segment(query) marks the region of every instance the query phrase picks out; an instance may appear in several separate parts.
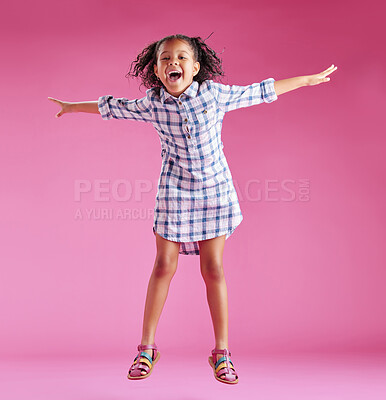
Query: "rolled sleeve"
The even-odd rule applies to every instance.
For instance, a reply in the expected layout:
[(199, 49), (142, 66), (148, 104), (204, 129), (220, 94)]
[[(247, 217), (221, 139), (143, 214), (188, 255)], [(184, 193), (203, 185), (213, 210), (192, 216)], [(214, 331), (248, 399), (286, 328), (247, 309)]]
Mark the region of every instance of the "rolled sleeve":
[(262, 103), (270, 103), (278, 99), (274, 86), (275, 78), (268, 78), (258, 83), (254, 83), (248, 86), (226, 85), (213, 82), (212, 85), (217, 91), (217, 100), (220, 108), (225, 112)]
[(129, 100), (126, 98), (115, 98), (111, 95), (107, 95), (99, 97), (98, 102), (98, 110), (101, 115), (102, 119), (108, 120), (113, 118), (118, 119), (129, 119), (142, 121), (146, 122), (150, 122), (152, 119), (152, 113), (149, 101), (147, 97), (139, 99)]

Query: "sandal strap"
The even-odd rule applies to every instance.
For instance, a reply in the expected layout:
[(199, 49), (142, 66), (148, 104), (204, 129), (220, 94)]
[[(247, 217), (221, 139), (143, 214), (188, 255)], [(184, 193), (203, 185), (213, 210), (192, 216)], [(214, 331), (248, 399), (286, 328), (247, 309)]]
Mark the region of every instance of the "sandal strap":
[(218, 371), (225, 368), (225, 369), (234, 370), (235, 372), (235, 369), (233, 365), (234, 364), (229, 364), (229, 368), (228, 369), (228, 364), (225, 362), (220, 363), (215, 369), (215, 372), (218, 373)]
[(157, 350), (157, 348), (156, 344), (152, 344), (148, 345), (150, 344), (145, 345), (139, 344), (138, 347), (138, 351), (146, 350), (148, 349), (152, 349)]
[(136, 370), (143, 370), (147, 373), (146, 374), (153, 368), (151, 367), (143, 361), (142, 361), (138, 363), (134, 363), (131, 367), (129, 371), (130, 372), (132, 372)]
[(134, 361), (140, 359), (138, 362), (141, 362), (142, 360), (142, 359), (146, 358), (147, 362), (151, 364), (150, 365), (154, 362), (153, 361), (151, 357), (148, 353), (144, 352), (142, 352), (136, 356), (134, 360)]
[[(217, 373), (218, 378), (226, 381), (231, 382), (237, 379), (238, 379), (238, 375), (232, 369), (229, 373), (229, 370), (226, 368), (224, 368)], [(222, 378), (220, 378), (223, 373), (225, 376)]]
[[(153, 350), (154, 359), (157, 358), (158, 350), (158, 349), (155, 343), (153, 344), (149, 344), (145, 345), (139, 344), (138, 346), (138, 350), (139, 352), (145, 350), (150, 349), (148, 350), (153, 349), (154, 351)], [(150, 358), (151, 360), (151, 357), (146, 353)]]
[(236, 376), (237, 376), (236, 371), (232, 369), (230, 370), (227, 368), (223, 368), (216, 372), (216, 373), (218, 377), (222, 377), (220, 376), (224, 374), (226, 375), (233, 376), (231, 375)]
[(231, 356), (231, 352), (227, 348), (223, 349), (216, 349), (216, 348), (212, 350), (212, 355), (215, 356), (217, 354), (227, 355)]
[(223, 357), (221, 358), (216, 362), (215, 366), (216, 370), (220, 365), (220, 364), (224, 363), (224, 365), (227, 365), (227, 362), (228, 360), (231, 365), (231, 369), (233, 365), (234, 368), (234, 365), (230, 358), (228, 357), (229, 358), (225, 357)]
[(152, 364), (147, 358), (143, 357), (139, 358), (137, 356), (132, 366), (132, 368), (142, 368), (143, 365), (147, 365), (150, 369), (152, 368)]
[(147, 374), (152, 368), (153, 366), (153, 361), (149, 355), (145, 352), (142, 352), (136, 356), (132, 365), (129, 371), (133, 371), (137, 369), (142, 369), (146, 371)]

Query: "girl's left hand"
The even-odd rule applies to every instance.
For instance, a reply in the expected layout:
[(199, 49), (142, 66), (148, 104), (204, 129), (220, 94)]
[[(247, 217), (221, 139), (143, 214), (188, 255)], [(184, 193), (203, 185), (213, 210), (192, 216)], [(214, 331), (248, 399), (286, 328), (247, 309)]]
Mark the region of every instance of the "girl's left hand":
[(314, 75), (310, 75), (306, 77), (307, 79), (306, 78), (307, 85), (317, 85), (321, 83), (330, 81), (330, 77), (326, 77), (337, 69), (336, 65), (335, 68), (333, 63), (329, 68), (320, 73)]

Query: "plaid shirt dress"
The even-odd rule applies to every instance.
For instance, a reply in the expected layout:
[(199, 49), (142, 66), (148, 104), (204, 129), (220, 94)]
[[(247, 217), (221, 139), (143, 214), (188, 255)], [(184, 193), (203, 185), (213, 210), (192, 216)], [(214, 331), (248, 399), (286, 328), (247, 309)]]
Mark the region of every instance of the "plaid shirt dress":
[(259, 83), (254, 83), (247, 86), (225, 85), (208, 79), (201, 84), (195, 81), (177, 98), (168, 93), (163, 87), (159, 89), (153, 88), (146, 91), (146, 96), (140, 99), (129, 100), (125, 98), (115, 98), (110, 95), (98, 97), (98, 109), (103, 119), (127, 119), (150, 122), (158, 133), (162, 149), (161, 154), (162, 162), (154, 210), (153, 233), (157, 233), (168, 240), (180, 243), (179, 254), (192, 255), (199, 255), (198, 241), (214, 238), (225, 234), (227, 239), (241, 222), (243, 218), (229, 167), (224, 153), (221, 138), (222, 123), (225, 113), (229, 111), (262, 103), (269, 103), (278, 99), (274, 89), (274, 78), (269, 78)]

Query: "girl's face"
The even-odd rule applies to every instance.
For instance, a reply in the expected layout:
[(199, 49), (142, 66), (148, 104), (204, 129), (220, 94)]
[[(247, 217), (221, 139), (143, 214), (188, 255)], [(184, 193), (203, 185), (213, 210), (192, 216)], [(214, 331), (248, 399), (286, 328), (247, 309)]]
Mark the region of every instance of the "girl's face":
[(156, 75), (161, 81), (169, 93), (174, 96), (177, 97), (187, 89), (192, 84), (194, 76), (199, 72), (200, 66), (199, 62), (195, 61), (193, 52), (188, 43), (183, 40), (173, 39), (162, 43), (157, 55), (157, 63), (154, 67), (154, 71)]

